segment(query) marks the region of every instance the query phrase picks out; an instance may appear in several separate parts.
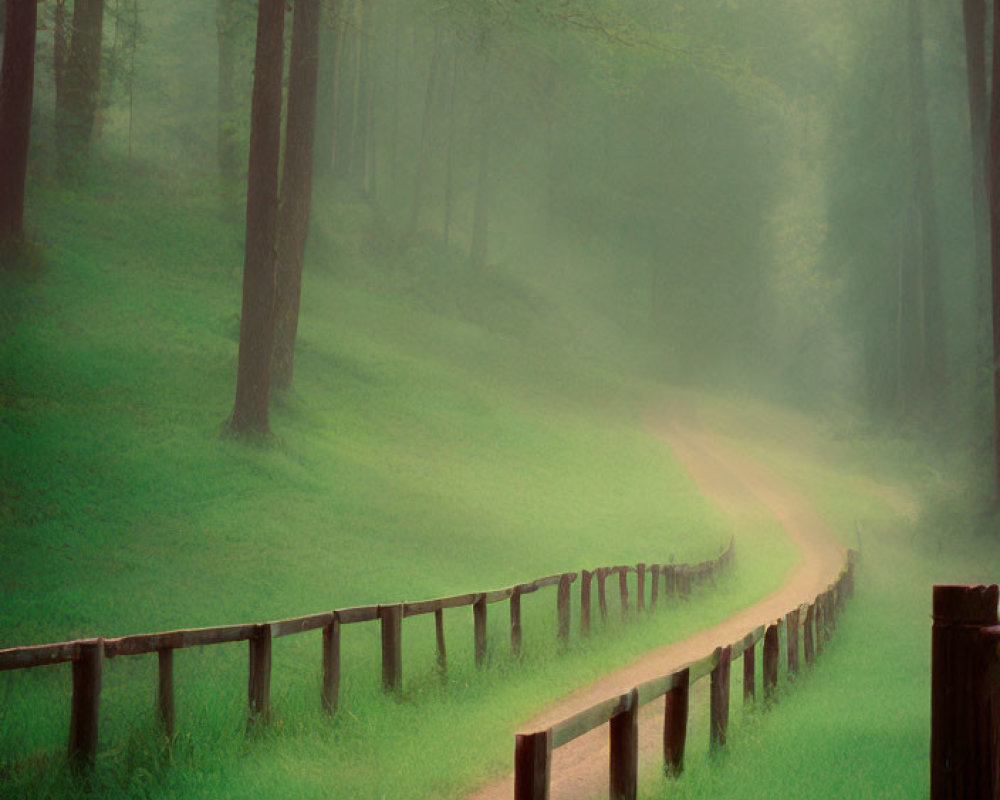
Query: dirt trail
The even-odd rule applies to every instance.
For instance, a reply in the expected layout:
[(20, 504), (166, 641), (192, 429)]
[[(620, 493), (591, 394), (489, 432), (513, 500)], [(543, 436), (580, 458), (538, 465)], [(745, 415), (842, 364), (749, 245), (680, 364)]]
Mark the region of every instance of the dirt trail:
[[(537, 730), (587, 708), (608, 697), (621, 694), (637, 684), (672, 671), (711, 652), (717, 644), (734, 640), (760, 625), (771, 622), (798, 604), (810, 602), (834, 580), (844, 561), (844, 551), (814, 510), (794, 489), (759, 464), (722, 443), (710, 433), (689, 421), (692, 415), (665, 408), (647, 415), (646, 424), (651, 432), (668, 443), (694, 479), (703, 494), (733, 516), (763, 506), (774, 514), (800, 552), (801, 560), (787, 583), (763, 600), (739, 612), (722, 623), (676, 643), (648, 653), (636, 662), (566, 696), (523, 726), (522, 730)], [(608, 747), (606, 725), (553, 751), (551, 800), (590, 798), (607, 794)], [(662, 728), (662, 703), (651, 702), (640, 711), (640, 769), (659, 768)], [(513, 796), (513, 773), (469, 795), (467, 800), (510, 800)], [(699, 692), (705, 692), (706, 680), (693, 686), (693, 707), (702, 707)], [(737, 535), (737, 559), (740, 543)]]

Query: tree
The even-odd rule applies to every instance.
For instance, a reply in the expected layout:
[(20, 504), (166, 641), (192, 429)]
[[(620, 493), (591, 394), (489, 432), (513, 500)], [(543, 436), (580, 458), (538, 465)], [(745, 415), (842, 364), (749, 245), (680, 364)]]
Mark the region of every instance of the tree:
[[(60, 54), (56, 53), (57, 88), (56, 129), (59, 174), (62, 179), (78, 177), (80, 166), (87, 160), (99, 99), (100, 87), (101, 49), (104, 5), (103, 0), (77, 0), (74, 4), (71, 35), (64, 62), (60, 63)], [(63, 36), (57, 24), (56, 36)]]
[[(995, 497), (1000, 501), (1000, 47), (994, 45), (992, 71), (992, 94), (989, 127), (989, 187), (988, 191), (991, 235), (991, 293), (994, 413), (994, 465)], [(993, 42), (1000, 42), (1000, 0), (994, 0)]]
[(230, 429), (237, 436), (269, 433), (268, 414), (271, 361), (274, 334), (275, 256), (281, 124), (284, 16), (284, 0), (259, 0), (250, 132), (242, 306), (236, 394)]
[(280, 213), (278, 226), (275, 310), (275, 339), (272, 363), (272, 381), (276, 387), (287, 388), (292, 382), (304, 255), (310, 216), (318, 63), (319, 0), (296, 0), (294, 7), (285, 139), (285, 151), (281, 187)]
[(3, 155), (3, 167), (0, 171), (0, 243), (18, 242), (23, 239), (23, 220), (24, 198), (33, 96), (34, 70), (34, 57), (37, 22), (37, 0), (7, 0), (5, 12), (4, 50), (0, 83), (0, 151)]

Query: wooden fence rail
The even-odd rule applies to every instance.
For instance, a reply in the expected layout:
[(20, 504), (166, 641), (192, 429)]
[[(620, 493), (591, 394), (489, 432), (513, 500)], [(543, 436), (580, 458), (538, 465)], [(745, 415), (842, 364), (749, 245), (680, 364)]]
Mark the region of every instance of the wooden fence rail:
[[(663, 765), (667, 776), (677, 776), (682, 772), (686, 744), (690, 687), (700, 679), (710, 676), (710, 747), (716, 749), (725, 746), (730, 708), (730, 668), (733, 660), (743, 656), (743, 699), (746, 704), (755, 700), (754, 657), (756, 644), (764, 640), (765, 695), (772, 698), (777, 684), (779, 622), (784, 625), (789, 680), (798, 672), (799, 630), (803, 631), (807, 665), (814, 661), (809, 644), (829, 636), (830, 627), (845, 599), (853, 593), (857, 555), (852, 549), (836, 581), (812, 603), (793, 609), (778, 622), (757, 628), (731, 644), (718, 646), (709, 654), (669, 674), (644, 683), (621, 695), (609, 698), (545, 729), (517, 733), (515, 740), (515, 800), (549, 800), (553, 750), (605, 724), (609, 725), (609, 797), (613, 800), (632, 800), (636, 797), (639, 751), (636, 722), (639, 707), (664, 695)], [(1000, 628), (996, 628), (997, 639), (1000, 643)], [(995, 592), (993, 610), (996, 618)]]
[[(169, 740), (175, 732), (174, 654), (176, 650), (227, 643), (248, 642), (248, 727), (266, 723), (270, 714), (271, 651), (273, 639), (322, 629), (322, 709), (331, 714), (338, 709), (341, 672), (341, 629), (343, 625), (379, 621), (381, 634), (382, 684), (386, 692), (400, 693), (403, 683), (402, 620), (424, 614), (434, 614), (438, 670), (446, 676), (447, 662), (443, 615), (445, 609), (472, 606), (475, 664), (482, 667), (487, 658), (487, 606), (509, 600), (511, 652), (518, 657), (522, 650), (521, 597), (548, 587), (557, 586), (556, 604), (558, 640), (563, 647), (569, 643), (571, 624), (571, 584), (581, 579), (580, 635), (587, 636), (591, 633), (591, 578), (597, 576), (602, 620), (607, 618), (605, 583), (607, 575), (618, 573), (623, 617), (629, 613), (628, 573), (637, 573), (636, 614), (644, 609), (648, 574), (651, 586), (650, 610), (656, 606), (660, 595), (659, 580), (664, 579), (664, 594), (686, 596), (690, 591), (690, 575), (704, 582), (732, 562), (734, 552), (732, 540), (716, 558), (693, 565), (616, 566), (552, 575), (506, 588), (421, 601), (344, 608), (273, 622), (221, 626), (0, 649), (0, 671), (31, 668), (64, 663), (72, 663), (72, 692), (68, 754), (75, 766), (93, 765), (97, 752), (102, 672), (106, 658), (158, 654), (157, 716)], [(687, 582), (674, 579), (682, 574)]]

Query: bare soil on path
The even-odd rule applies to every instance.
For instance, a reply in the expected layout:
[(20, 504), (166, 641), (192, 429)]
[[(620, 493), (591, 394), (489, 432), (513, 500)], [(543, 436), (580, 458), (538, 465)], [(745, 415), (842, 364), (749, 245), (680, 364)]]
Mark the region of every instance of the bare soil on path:
[[(773, 622), (795, 606), (812, 601), (834, 581), (844, 562), (845, 552), (812, 507), (792, 487), (758, 463), (733, 449), (692, 421), (690, 413), (679, 414), (667, 407), (647, 413), (646, 424), (651, 433), (668, 443), (706, 497), (734, 516), (763, 507), (774, 514), (802, 556), (787, 583), (775, 592), (715, 626), (673, 644), (648, 653), (634, 663), (564, 697), (523, 725), (522, 731), (539, 730), (647, 680), (673, 672), (681, 666), (711, 653), (717, 645), (735, 640), (762, 624)], [(570, 800), (606, 795), (608, 782), (608, 737), (605, 725), (553, 751), (551, 782), (551, 800)], [(650, 702), (640, 711), (640, 768), (659, 768), (663, 719), (662, 703)], [(513, 773), (470, 794), (466, 800), (511, 800), (513, 796)], [(692, 707), (701, 707), (698, 690), (705, 691), (706, 680), (693, 686)], [(737, 560), (740, 542), (737, 534)]]

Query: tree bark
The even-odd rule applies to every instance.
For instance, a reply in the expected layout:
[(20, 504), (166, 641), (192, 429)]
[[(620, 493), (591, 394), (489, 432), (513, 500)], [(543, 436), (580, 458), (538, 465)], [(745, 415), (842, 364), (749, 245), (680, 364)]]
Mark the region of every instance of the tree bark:
[[(994, 46), (992, 72), (992, 97), (989, 130), (990, 151), (989, 156), (989, 199), (991, 238), (991, 295), (994, 407), (994, 463), (995, 499), (1000, 501), (1000, 47)], [(1000, 0), (994, 0), (993, 42), (1000, 42)]]
[(268, 412), (271, 358), (274, 334), (275, 252), (280, 144), (283, 55), (284, 0), (259, 0), (249, 150), (245, 251), (240, 339), (235, 404), (230, 426), (235, 435), (269, 433)]
[(414, 183), (414, 187), (409, 224), (409, 230), (411, 234), (416, 233), (418, 226), (422, 200), (423, 187), (427, 166), (433, 101), (440, 54), (440, 28), (435, 26), (432, 51), (425, 93), (421, 131)]
[(275, 295), (275, 339), (272, 363), (272, 382), (278, 388), (289, 388), (293, 377), (294, 352), (298, 321), (304, 256), (310, 216), (318, 63), (319, 0), (295, 0), (293, 22), (285, 137), (285, 151), (281, 187), (281, 197), (277, 239), (277, 261)]
[(217, 122), (217, 155), (220, 176), (226, 184), (233, 186), (239, 181), (239, 159), (235, 142), (234, 129), (235, 102), (234, 95), (234, 58), (232, 36), (234, 25), (234, 14), (231, 0), (216, 0), (216, 22), (218, 49)]
[(103, 24), (103, 0), (76, 0), (73, 8), (72, 33), (66, 58), (61, 97), (57, 91), (56, 131), (59, 177), (65, 180), (78, 178), (82, 167), (87, 161), (100, 92), (101, 47)]
[(5, 12), (4, 43), (2, 70), (0, 77), (0, 151), (3, 155), (3, 166), (0, 170), (0, 243), (17, 243), (23, 240), (23, 210), (33, 97), (34, 63), (37, 23), (37, 0), (7, 0)]

